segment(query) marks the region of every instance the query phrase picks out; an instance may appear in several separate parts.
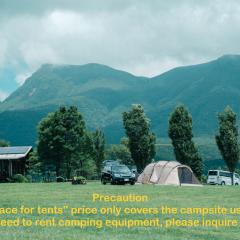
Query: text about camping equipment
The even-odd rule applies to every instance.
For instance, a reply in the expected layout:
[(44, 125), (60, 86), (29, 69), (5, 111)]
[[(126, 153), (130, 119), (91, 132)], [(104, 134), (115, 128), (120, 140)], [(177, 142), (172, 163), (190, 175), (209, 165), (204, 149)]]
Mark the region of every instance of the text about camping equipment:
[(78, 227), (82, 229), (89, 228), (93, 228), (97, 229), (108, 228), (163, 228), (183, 227), (187, 228), (200, 227), (210, 227), (214, 228), (229, 227), (240, 227), (240, 207), (209, 206), (205, 207), (193, 206), (171, 206), (158, 204), (154, 207), (147, 207), (146, 203), (151, 203), (151, 198), (146, 195), (102, 195), (98, 193), (93, 193), (89, 198), (89, 206), (76, 206), (72, 206), (67, 204), (63, 206), (28, 206), (22, 205), (18, 207), (0, 207), (0, 227)]

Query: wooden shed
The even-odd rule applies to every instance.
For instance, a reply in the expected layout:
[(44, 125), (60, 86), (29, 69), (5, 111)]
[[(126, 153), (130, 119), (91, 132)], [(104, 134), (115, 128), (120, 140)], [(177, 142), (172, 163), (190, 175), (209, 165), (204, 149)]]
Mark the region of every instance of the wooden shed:
[(31, 146), (19, 146), (17, 147), (0, 147), (0, 181), (3, 181), (10, 177), (11, 177), (15, 174), (25, 174), (26, 163), (26, 159), (27, 159), (30, 152), (31, 152), (32, 148)]

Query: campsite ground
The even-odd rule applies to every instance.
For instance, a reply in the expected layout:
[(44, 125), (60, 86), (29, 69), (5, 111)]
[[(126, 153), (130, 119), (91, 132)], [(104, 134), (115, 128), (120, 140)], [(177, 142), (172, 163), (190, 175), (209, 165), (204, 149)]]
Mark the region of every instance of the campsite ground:
[[(147, 203), (120, 203), (114, 204), (120, 207), (159, 207), (163, 205), (167, 205), (173, 207), (213, 207), (217, 206), (226, 207), (239, 207), (240, 191), (240, 187), (236, 186), (223, 186), (185, 187), (161, 186), (144, 185), (126, 186), (114, 186), (108, 185), (104, 186), (97, 182), (92, 182), (85, 185), (72, 185), (69, 183), (56, 183), (0, 184), (0, 208), (15, 207), (23, 206), (34, 207), (40, 206), (49, 207), (67, 205), (73, 207), (80, 207), (84, 206), (93, 207), (110, 207), (114, 205), (113, 203), (92, 202), (92, 193), (120, 195), (131, 194), (148, 195), (150, 199)], [(196, 240), (211, 239), (223, 240), (228, 239), (239, 239), (240, 227), (214, 228), (195, 227), (153, 228), (117, 228), (119, 229), (105, 228), (97, 229), (91, 228), (81, 229), (78, 227), (41, 227), (37, 226), (31, 227), (6, 227), (0, 226), (0, 236), (1, 240), (25, 239), (39, 239), (43, 240), (48, 239), (52, 239), (56, 240), (61, 239), (82, 239), (86, 240), (111, 239), (117, 240), (130, 239), (146, 240), (161, 239), (167, 240), (184, 239)], [(41, 218), (45, 219), (53, 217), (49, 215), (35, 215), (25, 217), (33, 220)], [(139, 216), (130, 215), (129, 218), (136, 219), (142, 219), (152, 216)], [(103, 215), (101, 219), (114, 219), (114, 216), (107, 216)], [(169, 215), (164, 216), (159, 216), (162, 220), (172, 217)], [(18, 215), (9, 215), (9, 219), (23, 216)], [(100, 215), (89, 215), (89, 217), (99, 219)], [(0, 213), (0, 220), (6, 218)], [(71, 216), (57, 216), (66, 219)], [(183, 216), (178, 215), (174, 217), (181, 219)], [(226, 218), (220, 215), (220, 219)], [(79, 215), (76, 219), (80, 219)]]

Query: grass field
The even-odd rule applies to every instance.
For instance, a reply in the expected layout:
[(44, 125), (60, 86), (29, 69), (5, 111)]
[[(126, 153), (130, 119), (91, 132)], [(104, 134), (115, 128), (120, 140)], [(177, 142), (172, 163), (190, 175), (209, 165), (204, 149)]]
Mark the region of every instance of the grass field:
[[(117, 203), (116, 205), (122, 207), (159, 207), (162, 205), (166, 205), (174, 207), (213, 207), (219, 205), (223, 207), (239, 207), (240, 193), (240, 187), (227, 187), (215, 186), (193, 187), (155, 186), (150, 185), (120, 186), (102, 185), (98, 182), (93, 182), (86, 185), (72, 185), (68, 183), (47, 183), (3, 184), (0, 185), (0, 208), (27, 206), (32, 207), (42, 206), (47, 207), (60, 206), (67, 205), (73, 207), (80, 207), (84, 206), (100, 208), (104, 206), (108, 207), (113, 205), (112, 203), (92, 203), (92, 193), (120, 195), (133, 193), (141, 195), (145, 194), (149, 196), (150, 201), (143, 203)], [(34, 226), (32, 227), (0, 227), (0, 239), (3, 240), (25, 239), (38, 240), (78, 239), (90, 240), (111, 239), (117, 240), (132, 239), (146, 240), (157, 239), (171, 240), (180, 239), (198, 240), (209, 239), (213, 240), (240, 239), (240, 227), (234, 227), (218, 228), (210, 227), (206, 228), (202, 227), (148, 228), (137, 227), (128, 229), (126, 228), (103, 228), (99, 229), (89, 228), (82, 229), (78, 227), (46, 227)], [(113, 220), (114, 216), (108, 216), (93, 215), (92, 218), (109, 218)], [(34, 215), (26, 217), (34, 220), (43, 216)], [(49, 218), (52, 216), (44, 215), (43, 218)], [(163, 217), (166, 218), (172, 217), (169, 215)], [(0, 219), (5, 218), (1, 214)], [(143, 214), (140, 218), (146, 218)], [(182, 218), (179, 215), (175, 217)], [(130, 216), (133, 218), (138, 216)], [(62, 217), (67, 219), (67, 216)]]

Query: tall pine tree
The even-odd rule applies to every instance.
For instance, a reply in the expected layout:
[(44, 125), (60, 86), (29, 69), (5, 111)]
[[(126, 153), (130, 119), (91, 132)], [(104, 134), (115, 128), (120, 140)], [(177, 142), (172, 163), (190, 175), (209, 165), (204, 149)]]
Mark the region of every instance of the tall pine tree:
[(232, 179), (232, 185), (234, 184), (233, 175), (234, 177), (234, 172), (238, 163), (239, 159), (239, 152), (240, 154), (238, 135), (238, 128), (236, 124), (237, 118), (236, 114), (232, 110), (229, 106), (225, 108), (223, 112), (218, 115), (219, 127), (219, 132), (216, 136), (216, 142), (220, 152), (222, 156), (225, 161), (228, 168), (231, 173)]
[(129, 149), (131, 153), (131, 156), (135, 163), (138, 169), (138, 171), (142, 171), (146, 165), (151, 162), (155, 155), (155, 143), (156, 139), (154, 134), (150, 130), (150, 121), (146, 118), (143, 107), (140, 105), (133, 105), (131, 111), (123, 113), (123, 122), (125, 129), (126, 134), (129, 140)]
[(171, 139), (175, 154), (176, 160), (183, 164), (190, 166), (193, 171), (198, 178), (200, 178), (202, 174), (203, 170), (203, 165), (202, 160), (198, 152), (198, 150), (192, 139), (193, 138), (192, 127), (192, 117), (184, 106), (180, 105), (175, 108), (174, 112), (170, 115), (168, 134)]

